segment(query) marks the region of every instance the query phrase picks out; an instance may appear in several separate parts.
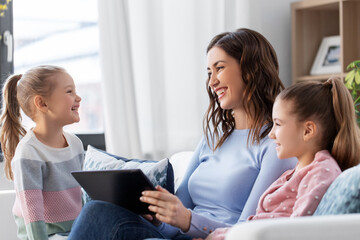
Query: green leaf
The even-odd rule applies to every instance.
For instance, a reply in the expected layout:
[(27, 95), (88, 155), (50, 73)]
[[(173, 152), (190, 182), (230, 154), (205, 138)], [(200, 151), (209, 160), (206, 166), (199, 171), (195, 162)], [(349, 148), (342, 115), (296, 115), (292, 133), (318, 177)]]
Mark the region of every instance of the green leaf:
[(352, 70), (346, 74), (345, 81), (345, 82), (350, 81), (354, 78), (356, 70), (354, 69)]
[(345, 85), (350, 91), (351, 89), (351, 94), (354, 101), (354, 105), (355, 111), (357, 118), (357, 123), (360, 128), (360, 111), (358, 110), (360, 106), (360, 95), (359, 97), (360, 91), (360, 60), (357, 60), (352, 62), (347, 66), (347, 70), (351, 70), (346, 74), (345, 79)]
[(355, 81), (358, 86), (360, 83), (360, 69), (359, 69), (355, 72), (354, 76), (355, 74)]
[(360, 100), (360, 95), (354, 102), (354, 104), (357, 104)]
[(351, 62), (347, 67), (346, 69), (348, 70), (354, 68), (355, 66), (354, 62)]
[(360, 67), (360, 60), (356, 60), (355, 62), (354, 60), (354, 64), (357, 66), (355, 67), (359, 69)]
[(352, 62), (347, 66), (347, 70), (354, 68), (360, 68), (360, 60), (356, 60)]
[(353, 100), (357, 97), (357, 93), (354, 88), (351, 93)]
[(355, 70), (350, 70), (352, 71), (348, 72), (345, 78), (345, 86), (349, 89), (353, 89), (353, 88), (352, 84), (355, 77)]

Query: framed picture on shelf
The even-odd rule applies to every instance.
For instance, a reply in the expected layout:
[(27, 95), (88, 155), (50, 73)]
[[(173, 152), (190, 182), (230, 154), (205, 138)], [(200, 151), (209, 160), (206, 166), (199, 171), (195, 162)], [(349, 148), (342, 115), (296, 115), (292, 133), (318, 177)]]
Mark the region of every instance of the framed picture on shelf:
[(330, 36), (328, 37), (324, 37), (319, 48), (314, 62), (311, 69), (310, 74), (313, 75), (339, 73), (341, 72), (340, 53), (340, 36)]

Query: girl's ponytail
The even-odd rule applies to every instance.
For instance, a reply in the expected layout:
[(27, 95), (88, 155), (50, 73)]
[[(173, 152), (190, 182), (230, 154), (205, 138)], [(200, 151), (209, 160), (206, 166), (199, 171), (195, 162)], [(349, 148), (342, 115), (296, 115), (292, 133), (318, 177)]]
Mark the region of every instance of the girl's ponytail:
[(2, 113), (0, 118), (1, 124), (0, 139), (2, 152), (3, 152), (5, 163), (5, 171), (7, 179), (13, 180), (13, 175), (11, 167), (11, 161), (15, 153), (16, 146), (19, 144), (20, 136), (24, 136), (26, 134), (26, 130), (22, 127), (21, 123), (20, 106), (17, 99), (17, 83), (22, 78), (22, 74), (10, 76), (7, 80), (3, 88), (3, 92)]
[(334, 140), (332, 150), (331, 148), (331, 153), (337, 161), (341, 169), (344, 170), (360, 163), (360, 130), (356, 122), (356, 117), (354, 108), (354, 104), (350, 94), (348, 90), (340, 79), (336, 78), (332, 78), (324, 83), (325, 86), (332, 85), (332, 95), (333, 109), (336, 123), (337, 133)]

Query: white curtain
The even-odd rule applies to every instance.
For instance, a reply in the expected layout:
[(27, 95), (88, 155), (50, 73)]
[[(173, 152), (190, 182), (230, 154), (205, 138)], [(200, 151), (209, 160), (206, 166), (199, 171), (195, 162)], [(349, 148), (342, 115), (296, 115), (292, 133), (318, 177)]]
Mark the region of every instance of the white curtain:
[(106, 146), (108, 151), (117, 154), (128, 157), (142, 157), (156, 159), (167, 157), (176, 152), (186, 150), (193, 150), (202, 136), (202, 120), (208, 105), (208, 99), (205, 87), (205, 83), (207, 75), (206, 48), (212, 37), (221, 32), (234, 30), (241, 27), (251, 27), (256, 30), (271, 32), (272, 24), (275, 29), (277, 24), (269, 21), (263, 24), (262, 20), (269, 13), (277, 15), (277, 9), (286, 9), (287, 17), (289, 22), (290, 7), (287, 1), (274, 1), (275, 7), (271, 10), (258, 7), (268, 0), (105, 0), (99, 0), (100, 54), (102, 62), (105, 97), (105, 126)]
[(141, 148), (140, 144), (135, 103), (135, 94), (132, 64), (131, 44), (129, 36), (129, 29), (127, 5), (127, 1), (108, 0), (110, 1), (98, 1), (99, 15), (100, 53), (104, 94), (104, 116), (106, 143), (107, 151), (115, 153), (119, 153), (125, 156), (141, 156)]

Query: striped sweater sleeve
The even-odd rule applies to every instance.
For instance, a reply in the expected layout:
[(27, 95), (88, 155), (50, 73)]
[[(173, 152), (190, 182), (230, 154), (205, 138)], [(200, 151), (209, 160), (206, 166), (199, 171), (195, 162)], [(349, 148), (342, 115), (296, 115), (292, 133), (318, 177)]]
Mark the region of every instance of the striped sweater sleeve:
[(26, 234), (29, 239), (35, 239), (37, 240), (48, 239), (48, 236), (45, 223), (44, 212), (44, 202), (42, 185), (43, 186), (42, 170), (46, 164), (42, 161), (33, 160), (22, 158), (13, 161), (13, 169), (15, 178), (14, 181), (16, 193), (16, 199), (13, 211), (15, 216), (17, 221), (23, 221), (25, 225)]
[(52, 234), (69, 232), (73, 222), (80, 212), (82, 207), (81, 196), (81, 189), (79, 185), (71, 175), (71, 171), (80, 170), (83, 162), (83, 150), (81, 142), (77, 138), (66, 135), (67, 139), (69, 143), (69, 147), (58, 149), (51, 148), (40, 143), (35, 139), (33, 134), (30, 131), (19, 144), (12, 162), (12, 167), (14, 175), (14, 184), (16, 192), (16, 197), (13, 209), (13, 213), (18, 227), (18, 237), (21, 239), (34, 239), (39, 240), (46, 239)]

